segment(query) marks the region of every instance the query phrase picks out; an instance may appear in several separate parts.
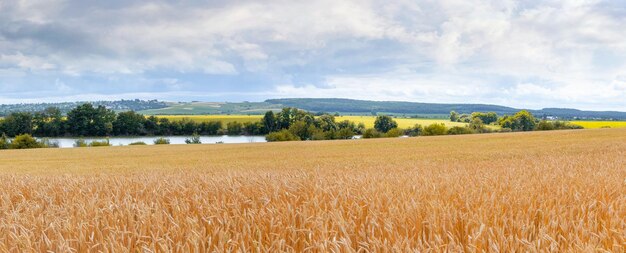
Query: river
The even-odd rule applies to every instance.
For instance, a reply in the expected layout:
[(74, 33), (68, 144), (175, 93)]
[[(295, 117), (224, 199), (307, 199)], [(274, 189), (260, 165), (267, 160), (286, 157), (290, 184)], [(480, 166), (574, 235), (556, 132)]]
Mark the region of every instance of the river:
[[(137, 137), (112, 137), (108, 138), (111, 145), (116, 146), (124, 146), (134, 142), (143, 142), (149, 145), (154, 145), (154, 140), (161, 137), (169, 139), (171, 144), (186, 144), (185, 140), (191, 137), (189, 136), (139, 136)], [(200, 139), (203, 144), (230, 143), (251, 143), (266, 142), (265, 137), (263, 136), (231, 136), (226, 135), (222, 136), (201, 136)], [(46, 138), (53, 143), (58, 143), (60, 148), (73, 148), (75, 143), (79, 138)], [(88, 143), (95, 140), (100, 141), (108, 139), (106, 138), (82, 138)]]

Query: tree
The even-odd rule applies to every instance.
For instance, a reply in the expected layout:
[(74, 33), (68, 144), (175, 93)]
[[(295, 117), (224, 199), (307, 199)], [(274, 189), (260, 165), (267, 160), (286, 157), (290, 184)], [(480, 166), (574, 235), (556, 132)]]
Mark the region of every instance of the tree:
[(35, 113), (33, 119), (33, 134), (37, 136), (58, 136), (64, 134), (65, 130), (64, 129), (62, 114), (60, 109), (55, 107), (47, 107), (44, 111)]
[(2, 133), (2, 135), (0, 137), (0, 150), (3, 149), (9, 149), (11, 144), (11, 142), (6, 134)]
[(232, 122), (227, 123), (227, 131), (228, 135), (241, 135), (242, 133), (243, 125), (240, 123), (236, 121)]
[(267, 111), (264, 116), (262, 120), (263, 127), (265, 128), (265, 132), (268, 133), (272, 132), (276, 130), (277, 130), (277, 122), (276, 117), (273, 111)]
[(472, 112), (471, 118), (472, 120), (478, 118), (483, 122), (483, 123), (488, 125), (492, 123), (497, 122), (498, 118), (498, 115), (494, 112), (489, 112), (485, 113), (481, 112), (474, 112), (473, 114)]
[(389, 116), (385, 115), (382, 115), (377, 117), (374, 123), (374, 128), (378, 131), (382, 133), (386, 133), (387, 132), (391, 129), (395, 128), (398, 126), (396, 122)]
[(75, 108), (67, 113), (67, 124), (69, 133), (75, 136), (106, 136), (111, 134), (113, 129), (113, 125), (116, 115), (112, 110), (107, 109), (103, 106), (99, 106), (95, 109), (91, 103), (86, 103)]
[(508, 128), (514, 131), (531, 131), (535, 129), (536, 121), (533, 115), (529, 111), (523, 110), (518, 112), (512, 116), (506, 115), (498, 120), (498, 124), (503, 128)]
[(113, 133), (116, 135), (144, 135), (147, 133), (145, 127), (146, 118), (144, 116), (133, 111), (126, 112), (120, 112), (117, 117), (113, 123)]
[(26, 112), (16, 112), (10, 114), (4, 119), (3, 124), (3, 129), (8, 136), (15, 136), (23, 134), (32, 134), (33, 126), (33, 114)]
[(455, 122), (457, 122), (459, 118), (459, 114), (457, 112), (453, 111), (451, 111), (450, 114), (449, 119), (450, 117), (450, 121)]

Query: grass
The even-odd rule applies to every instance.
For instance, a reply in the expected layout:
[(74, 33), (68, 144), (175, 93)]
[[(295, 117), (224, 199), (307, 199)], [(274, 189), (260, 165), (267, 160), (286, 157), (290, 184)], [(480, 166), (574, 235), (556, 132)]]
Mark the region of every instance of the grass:
[(165, 251), (320, 252), (338, 251), (405, 252), (411, 251), (460, 252), (625, 252), (626, 245), (626, 129), (596, 129), (586, 130), (358, 140), (222, 145), (183, 145), (106, 147), (97, 149), (66, 149), (10, 150), (0, 152), (0, 251), (109, 252)]
[(588, 129), (601, 128), (626, 128), (626, 121), (570, 121), (571, 123), (576, 124)]

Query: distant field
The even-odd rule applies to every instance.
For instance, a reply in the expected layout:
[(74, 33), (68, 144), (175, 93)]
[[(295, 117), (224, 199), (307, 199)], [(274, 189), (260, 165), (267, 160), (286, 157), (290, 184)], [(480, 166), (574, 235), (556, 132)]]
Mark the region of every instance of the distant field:
[(254, 144), (135, 146), (73, 149), (0, 150), (0, 252), (626, 252), (626, 246), (626, 129), (583, 130), (335, 141), (314, 141)]
[(626, 126), (626, 121), (570, 121), (571, 123), (576, 124), (588, 129), (601, 128), (625, 128)]
[(157, 115), (157, 117), (161, 117), (170, 119), (175, 121), (180, 120), (187, 118), (197, 122), (220, 121), (225, 125), (230, 122), (238, 122), (242, 123), (249, 122), (256, 122), (262, 119), (263, 115)]
[(244, 103), (230, 103), (208, 102), (190, 102), (186, 103), (170, 103), (168, 107), (159, 109), (145, 110), (139, 112), (146, 115), (196, 115), (219, 114), (255, 114), (259, 115), (264, 113), (269, 110), (273, 110), (277, 111), (281, 109), (282, 105), (276, 105), (262, 102), (250, 103), (242, 102)]

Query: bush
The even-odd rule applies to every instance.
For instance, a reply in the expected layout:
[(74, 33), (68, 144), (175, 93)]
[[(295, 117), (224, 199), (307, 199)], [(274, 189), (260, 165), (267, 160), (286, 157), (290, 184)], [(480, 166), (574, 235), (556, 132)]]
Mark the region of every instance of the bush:
[(401, 129), (397, 128), (393, 128), (388, 131), (388, 132), (384, 134), (384, 137), (390, 138), (399, 137), (403, 135), (404, 133), (405, 132)]
[(416, 124), (414, 127), (406, 129), (404, 133), (405, 135), (413, 137), (418, 136), (423, 134), (423, 128), (420, 124)]
[(351, 139), (353, 138), (355, 134), (352, 129), (348, 128), (342, 128), (335, 132), (334, 139)]
[(30, 135), (28, 134), (23, 134), (15, 137), (10, 146), (11, 149), (26, 149), (39, 148), (43, 148), (43, 145)]
[(76, 147), (87, 147), (88, 145), (88, 144), (85, 140), (81, 138), (81, 139), (76, 140), (73, 146)]
[(47, 138), (43, 138), (40, 142), (43, 147), (48, 148), (59, 148), (59, 144), (60, 143), (51, 141)]
[(200, 144), (202, 143), (200, 139), (200, 136), (196, 133), (191, 136), (191, 137), (186, 139), (185, 142), (185, 143), (190, 144)]
[(428, 136), (440, 135), (444, 135), (447, 133), (447, 129), (445, 125), (446, 124), (440, 123), (438, 124), (436, 123), (429, 125), (424, 128), (423, 135)]
[(163, 145), (170, 144), (170, 140), (166, 138), (161, 137), (156, 139), (155, 138), (154, 143), (156, 145)]
[(109, 139), (105, 139), (107, 140), (97, 141), (93, 141), (88, 145), (91, 147), (96, 147), (111, 146), (110, 141), (109, 143)]
[(452, 135), (471, 134), (476, 133), (474, 130), (468, 127), (464, 127), (456, 126), (449, 129), (448, 128), (447, 134)]
[(557, 121), (551, 122), (553, 121), (542, 120), (535, 126), (535, 130), (540, 131), (556, 130), (571, 129), (583, 129), (583, 127), (582, 126), (569, 123), (570, 122)]
[(287, 141), (298, 141), (301, 139), (300, 138), (292, 133), (288, 130), (287, 129), (283, 129), (283, 130), (276, 132), (272, 132), (267, 135), (266, 134), (266, 139), (268, 142)]
[(136, 142), (133, 142), (127, 145), (130, 145), (128, 146), (139, 145), (148, 145), (144, 142), (140, 141)]
[(362, 136), (362, 138), (368, 139), (369, 138), (378, 138), (382, 137), (382, 134), (375, 129), (371, 128), (365, 130)]

